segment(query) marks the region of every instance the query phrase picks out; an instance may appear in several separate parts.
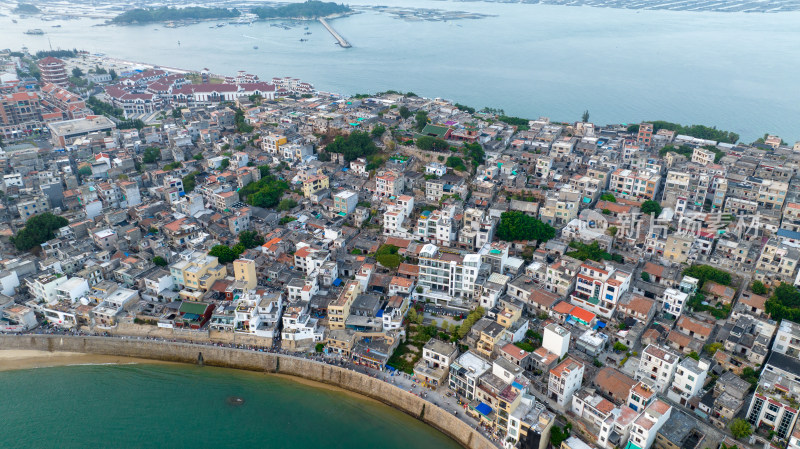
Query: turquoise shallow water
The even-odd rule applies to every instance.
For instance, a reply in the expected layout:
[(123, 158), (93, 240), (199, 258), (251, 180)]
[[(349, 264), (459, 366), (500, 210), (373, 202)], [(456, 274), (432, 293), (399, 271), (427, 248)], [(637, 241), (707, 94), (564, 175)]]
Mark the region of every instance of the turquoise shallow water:
[[(340, 392), (322, 389), (263, 374), (207, 367), (151, 365), (71, 366), (0, 372), (0, 448), (201, 448), (256, 447), (264, 449), (359, 448), (405, 449), (412, 448), (454, 449), (460, 447), (443, 434), (390, 407)], [(230, 396), (244, 397), (244, 405), (228, 405)]]

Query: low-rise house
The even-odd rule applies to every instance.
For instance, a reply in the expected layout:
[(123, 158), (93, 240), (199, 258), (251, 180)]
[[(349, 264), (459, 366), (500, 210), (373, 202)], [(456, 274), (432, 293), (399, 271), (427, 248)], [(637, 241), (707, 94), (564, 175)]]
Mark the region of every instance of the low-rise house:
[(569, 356), (554, 368), (550, 370), (548, 386), (548, 396), (562, 406), (566, 406), (573, 394), (581, 386), (585, 367), (583, 363)]

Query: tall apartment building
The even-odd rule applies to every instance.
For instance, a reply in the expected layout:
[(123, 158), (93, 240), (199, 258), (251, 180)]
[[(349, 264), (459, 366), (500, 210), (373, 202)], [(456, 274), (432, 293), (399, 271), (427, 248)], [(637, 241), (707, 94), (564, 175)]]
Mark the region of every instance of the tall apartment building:
[(613, 314), (622, 295), (629, 289), (632, 275), (627, 272), (620, 270), (609, 264), (587, 260), (580, 267), (580, 271), (576, 277), (575, 289), (569, 297), (572, 303), (609, 319)]
[(330, 330), (345, 329), (345, 322), (350, 315), (350, 310), (353, 303), (358, 296), (362, 291), (360, 282), (356, 280), (352, 280), (347, 282), (344, 288), (336, 300), (330, 303), (328, 307), (329, 323)]
[(40, 129), (44, 126), (43, 109), (38, 94), (34, 92), (19, 92), (8, 94), (0, 95), (0, 134), (8, 138), (23, 136), (32, 133), (35, 129)]
[(464, 255), (442, 251), (435, 245), (427, 243), (419, 253), (419, 275), (418, 284), (422, 289), (421, 296), (438, 304), (446, 304), (457, 298), (471, 299), (475, 296), (478, 285), (479, 272), (481, 268), (481, 259), (479, 254), (468, 254)]
[(637, 143), (642, 146), (649, 148), (652, 144), (652, 140), (654, 128), (652, 123), (642, 123), (639, 125), (639, 129), (637, 137)]

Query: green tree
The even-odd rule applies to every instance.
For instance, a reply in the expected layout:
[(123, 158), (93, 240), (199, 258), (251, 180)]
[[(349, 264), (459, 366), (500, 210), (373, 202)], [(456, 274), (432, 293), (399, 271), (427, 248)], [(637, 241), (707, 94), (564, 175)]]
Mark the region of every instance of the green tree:
[(707, 345), (703, 348), (703, 351), (710, 356), (713, 356), (717, 351), (723, 347), (723, 344), (719, 342), (714, 342), (716, 343), (711, 343)]
[[(267, 175), (262, 177), (259, 181), (250, 183), (239, 191), (240, 196), (249, 204), (256, 207), (271, 208), (278, 205), (284, 192), (290, 187), (286, 181), (277, 179), (274, 175), (269, 174), (267, 169)], [(262, 173), (266, 172), (262, 168)]]
[(752, 427), (748, 422), (740, 418), (736, 418), (731, 421), (730, 428), (732, 435), (737, 439), (741, 439), (749, 437), (752, 433)]
[(401, 257), (398, 253), (399, 249), (398, 247), (390, 244), (385, 244), (380, 247), (376, 253), (376, 260), (382, 265), (390, 269), (397, 269), (402, 261)]
[(770, 314), (772, 319), (779, 321), (786, 319), (797, 322), (800, 321), (800, 291), (791, 284), (782, 282), (779, 286), (775, 288), (771, 297), (766, 302), (765, 308), (766, 312)]
[(752, 282), (751, 287), (751, 291), (756, 294), (761, 295), (767, 294), (769, 292), (768, 291), (765, 285), (761, 281), (757, 280), (756, 280)]
[(407, 316), (409, 322), (416, 322), (417, 315), (417, 311), (413, 307), (408, 309)]
[(153, 263), (158, 266), (163, 267), (168, 265), (168, 263), (163, 257), (159, 256), (155, 256), (152, 260)]
[(410, 110), (404, 105), (398, 109), (398, 111), (399, 115), (404, 119), (408, 119), (411, 115), (412, 114)]
[(688, 357), (699, 361), (700, 357), (698, 353), (695, 351), (691, 351), (689, 355), (688, 353)]
[(218, 258), (219, 263), (224, 264), (230, 263), (238, 257), (238, 254), (231, 248), (225, 245), (214, 245), (209, 252), (209, 256), (214, 256)]
[(619, 229), (615, 226), (609, 226), (607, 229), (608, 234), (613, 237), (614, 235), (615, 237)]
[(450, 156), (447, 160), (446, 165), (458, 171), (466, 171), (467, 169), (463, 161), (460, 157), (454, 156)]
[(141, 162), (148, 163), (154, 163), (161, 159), (161, 152), (159, 148), (153, 147), (148, 147), (144, 150), (144, 154)]
[(529, 216), (519, 211), (509, 211), (501, 214), (501, 219), (496, 232), (497, 238), (504, 241), (533, 240), (540, 242), (546, 241), (555, 237), (555, 229), (551, 226), (535, 218)]
[(27, 251), (49, 240), (55, 238), (55, 231), (70, 224), (65, 218), (54, 215), (48, 211), (34, 216), (28, 219), (24, 227), (9, 239), (19, 251)]
[(424, 128), (428, 121), (428, 115), (426, 111), (419, 110), (415, 115), (415, 127), (416, 131), (421, 132)]
[(418, 148), (427, 151), (446, 151), (450, 146), (447, 142), (441, 139), (436, 138), (429, 136), (421, 136), (416, 139), (415, 144)]
[(242, 231), (239, 235), (239, 242), (247, 249), (254, 248), (264, 244), (264, 238), (255, 231)]
[(659, 203), (655, 201), (649, 200), (643, 203), (641, 207), (641, 212), (644, 214), (654, 214), (656, 217), (660, 215), (662, 209)]
[(650, 277), (649, 273), (642, 271), (641, 274), (641, 279), (646, 282), (650, 282)]
[(92, 170), (90, 166), (85, 165), (78, 169), (78, 174), (79, 174), (81, 178), (89, 177), (92, 176)]
[(620, 352), (624, 352), (628, 351), (629, 348), (621, 342), (618, 341), (614, 343), (613, 348), (616, 351)]
[(730, 285), (731, 281), (731, 274), (725, 271), (712, 267), (713, 266), (698, 264), (700, 265), (693, 265), (685, 269), (682, 274), (688, 276), (698, 279), (698, 288), (702, 288), (702, 287), (706, 281), (712, 281), (722, 285)]
[(230, 162), (228, 158), (223, 158), (218, 168), (219, 170), (223, 170), (230, 166)]
[(617, 201), (615, 197), (612, 193), (607, 192), (603, 194), (602, 194), (600, 198), (601, 201), (606, 201), (616, 203), (616, 201)]
[(78, 67), (74, 67), (72, 70), (72, 73), (73, 77), (79, 78), (83, 76), (84, 75), (83, 71), (79, 68)]
[(382, 137), (386, 130), (385, 126), (380, 125), (378, 125), (374, 127), (370, 133), (371, 137), (375, 139), (380, 139), (378, 138)]
[(184, 191), (188, 193), (193, 191), (196, 186), (196, 176), (201, 172), (193, 171), (182, 178), (183, 185)]
[(581, 118), (583, 123), (588, 123), (590, 115), (588, 109), (584, 111)]
[(550, 442), (553, 448), (560, 448), (563, 441), (569, 438), (570, 434), (571, 427), (571, 423), (568, 423), (562, 428), (554, 424), (552, 428), (551, 427)]
[(325, 147), (325, 151), (335, 153), (340, 153), (344, 155), (345, 160), (349, 162), (358, 158), (368, 156), (378, 152), (378, 148), (373, 140), (367, 133), (355, 131), (346, 137), (342, 136), (338, 136), (330, 143)]
[(286, 198), (286, 199), (281, 200), (276, 209), (278, 211), (287, 211), (297, 206), (298, 203), (294, 200), (290, 198)]

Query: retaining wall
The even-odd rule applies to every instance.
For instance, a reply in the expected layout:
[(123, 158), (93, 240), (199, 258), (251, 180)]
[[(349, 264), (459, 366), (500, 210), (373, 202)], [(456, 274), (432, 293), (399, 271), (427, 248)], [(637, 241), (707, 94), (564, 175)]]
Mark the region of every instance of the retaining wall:
[(38, 350), (51, 352), (58, 351), (121, 356), (196, 364), (201, 353), (204, 365), (284, 374), (333, 385), (375, 399), (406, 413), (441, 431), (466, 448), (475, 449), (497, 449), (491, 442), (464, 422), (443, 409), (399, 388), (375, 378), (343, 368), (292, 356), (186, 343), (102, 337), (84, 337), (49, 335), (0, 335), (0, 349)]

